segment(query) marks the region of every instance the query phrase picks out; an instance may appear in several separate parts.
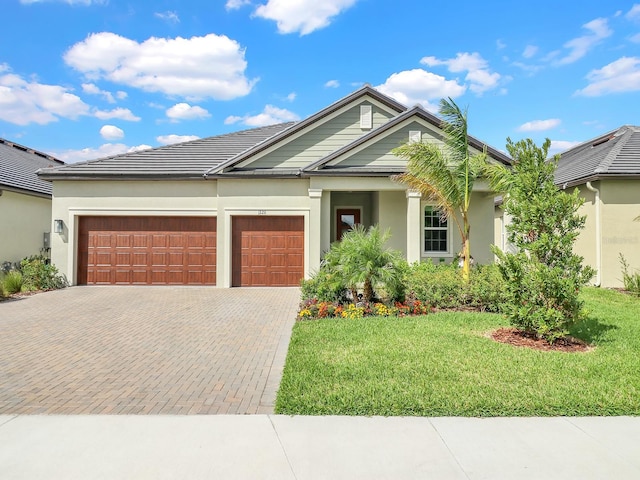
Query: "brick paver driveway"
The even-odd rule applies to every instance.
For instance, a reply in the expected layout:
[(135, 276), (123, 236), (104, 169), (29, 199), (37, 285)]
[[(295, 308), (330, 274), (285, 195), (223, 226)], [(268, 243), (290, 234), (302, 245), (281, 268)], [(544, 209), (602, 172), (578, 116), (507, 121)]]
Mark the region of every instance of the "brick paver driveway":
[(0, 414), (232, 414), (271, 413), (280, 379), (299, 298), (299, 288), (218, 289), (207, 287), (73, 287), (66, 289), (0, 303)]

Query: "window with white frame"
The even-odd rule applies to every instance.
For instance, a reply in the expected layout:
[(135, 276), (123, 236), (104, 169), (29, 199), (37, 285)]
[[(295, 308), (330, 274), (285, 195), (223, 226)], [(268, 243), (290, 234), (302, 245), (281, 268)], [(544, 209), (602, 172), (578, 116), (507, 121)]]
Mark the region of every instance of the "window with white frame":
[(451, 252), (450, 246), (451, 240), (451, 226), (449, 220), (443, 217), (442, 211), (431, 205), (425, 205), (423, 219), (423, 253), (426, 255), (433, 255), (448, 256)]

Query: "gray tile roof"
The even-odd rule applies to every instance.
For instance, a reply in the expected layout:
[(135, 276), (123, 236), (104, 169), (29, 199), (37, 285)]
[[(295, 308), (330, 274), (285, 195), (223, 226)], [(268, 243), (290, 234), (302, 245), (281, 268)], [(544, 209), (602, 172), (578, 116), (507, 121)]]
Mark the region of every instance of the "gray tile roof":
[(618, 177), (640, 176), (640, 127), (627, 125), (581, 144), (561, 154), (555, 176), (556, 184), (561, 185), (572, 186), (605, 177)]
[(40, 177), (49, 180), (60, 178), (90, 178), (94, 179), (107, 178), (191, 178), (202, 177), (206, 171), (224, 162), (230, 158), (260, 143), (293, 125), (293, 122), (289, 122), (190, 141), (182, 143), (84, 162), (66, 165), (62, 167), (39, 172)]
[(48, 182), (44, 181), (37, 177), (36, 173), (38, 169), (64, 165), (62, 161), (58, 160), (51, 156), (34, 150), (4, 139), (0, 138), (0, 190), (4, 187), (39, 194), (51, 196), (52, 192), (52, 185)]

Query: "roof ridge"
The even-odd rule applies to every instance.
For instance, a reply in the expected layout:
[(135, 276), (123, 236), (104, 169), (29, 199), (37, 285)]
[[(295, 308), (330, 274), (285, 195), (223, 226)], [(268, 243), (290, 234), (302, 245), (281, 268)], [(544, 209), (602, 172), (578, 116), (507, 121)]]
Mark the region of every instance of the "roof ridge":
[(0, 137), (0, 143), (10, 147), (15, 148), (22, 151), (39, 156), (48, 160), (54, 161), (60, 163), (64, 165), (63, 161), (51, 155), (20, 144)]
[(622, 148), (633, 134), (633, 130), (626, 126), (622, 126), (610, 136), (611, 140), (618, 136), (620, 138), (603, 159), (598, 166), (594, 169), (594, 173), (606, 173), (617, 157)]

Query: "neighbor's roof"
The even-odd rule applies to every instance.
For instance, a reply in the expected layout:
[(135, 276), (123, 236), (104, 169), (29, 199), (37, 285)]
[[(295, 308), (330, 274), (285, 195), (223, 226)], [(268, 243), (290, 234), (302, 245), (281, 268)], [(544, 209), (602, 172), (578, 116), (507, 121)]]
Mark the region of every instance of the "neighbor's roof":
[(70, 164), (60, 168), (43, 170), (39, 172), (41, 178), (52, 180), (58, 178), (89, 178), (93, 179), (134, 178), (202, 178), (207, 170), (226, 161), (230, 158), (258, 144), (293, 125), (293, 122), (285, 123), (220, 135), (162, 147), (134, 152), (80, 163)]
[(63, 162), (49, 155), (29, 148), (7, 140), (0, 138), (0, 190), (4, 188), (8, 188), (29, 193), (33, 193), (51, 196), (52, 192), (52, 187), (51, 183), (41, 180), (36, 174), (38, 169), (64, 165)]
[(555, 183), (564, 186), (574, 186), (605, 177), (619, 177), (640, 176), (640, 127), (627, 125), (601, 136), (583, 143), (561, 154), (560, 160), (555, 173)]

